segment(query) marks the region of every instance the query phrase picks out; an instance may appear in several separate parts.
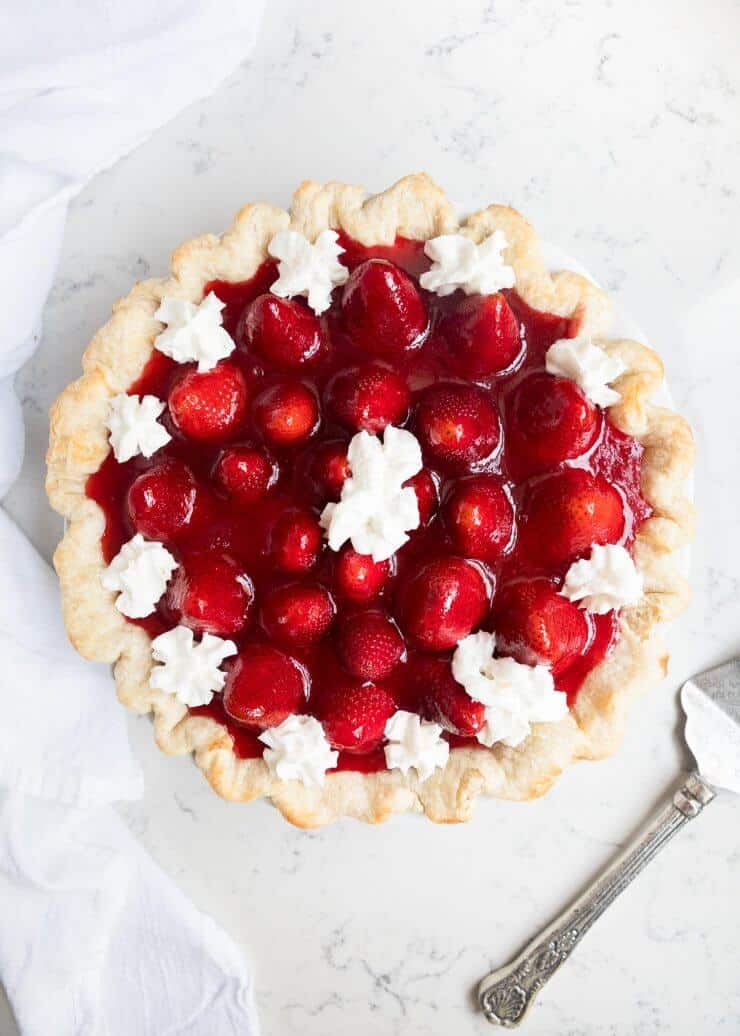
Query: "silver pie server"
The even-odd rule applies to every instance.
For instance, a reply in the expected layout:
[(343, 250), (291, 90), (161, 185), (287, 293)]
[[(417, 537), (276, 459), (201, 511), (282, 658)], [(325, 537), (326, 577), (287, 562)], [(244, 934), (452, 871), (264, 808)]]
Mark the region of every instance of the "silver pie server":
[(628, 847), (566, 910), (532, 940), (513, 961), (489, 974), (478, 984), (478, 1003), (491, 1024), (513, 1029), (521, 1023), (539, 991), (569, 957), (596, 920), (668, 841), (715, 797), (715, 789), (723, 788), (740, 794), (740, 658), (694, 677), (682, 686), (681, 700), (686, 716), (685, 736), (698, 768), (684, 776), (681, 786)]

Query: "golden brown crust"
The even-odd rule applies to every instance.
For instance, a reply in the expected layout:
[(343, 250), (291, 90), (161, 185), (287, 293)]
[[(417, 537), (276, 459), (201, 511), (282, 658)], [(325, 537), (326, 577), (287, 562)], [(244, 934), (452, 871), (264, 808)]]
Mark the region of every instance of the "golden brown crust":
[[(661, 360), (650, 348), (636, 342), (604, 338), (612, 312), (608, 296), (582, 276), (568, 271), (551, 275), (544, 264), (534, 228), (514, 209), (492, 205), (460, 223), (442, 191), (425, 175), (407, 176), (382, 194), (366, 198), (363, 189), (342, 184), (303, 183), (295, 193), (290, 213), (269, 205), (246, 205), (223, 236), (203, 235), (180, 246), (173, 255), (171, 278), (140, 283), (116, 307), (83, 356), (84, 375), (61, 394), (52, 407), (47, 489), (53, 507), (67, 519), (67, 531), (54, 557), (61, 583), (65, 622), (72, 642), (84, 657), (113, 664), (119, 699), (135, 712), (153, 712), (155, 740), (166, 753), (191, 753), (215, 790), (226, 799), (245, 801), (267, 795), (292, 823), (309, 828), (348, 815), (373, 823), (407, 810), (423, 811), (435, 822), (468, 820), (479, 793), (519, 800), (543, 794), (566, 765), (575, 760), (600, 758), (611, 753), (620, 743), (630, 703), (664, 676), (666, 657), (655, 626), (681, 612), (689, 590), (679, 571), (675, 552), (691, 537), (693, 514), (682, 488), (693, 463), (692, 433), (683, 418), (652, 403), (663, 376)], [(313, 238), (327, 226), (340, 228), (364, 244), (392, 243), (397, 234), (419, 240), (457, 230), (479, 240), (500, 227), (507, 237), (506, 261), (514, 267), (518, 292), (535, 308), (571, 317), (627, 366), (617, 385), (622, 400), (610, 409), (611, 421), (645, 445), (641, 489), (654, 510), (637, 535), (635, 557), (647, 590), (639, 605), (622, 613), (620, 638), (613, 652), (587, 678), (569, 715), (559, 722), (537, 726), (522, 747), (453, 748), (448, 766), (423, 783), (394, 771), (365, 775), (353, 772), (330, 773), (322, 790), (274, 779), (263, 761), (237, 759), (225, 728), (209, 718), (192, 716), (175, 698), (148, 687), (152, 662), (148, 635), (122, 617), (101, 585), (103, 512), (84, 494), (85, 481), (109, 453), (105, 424), (108, 400), (136, 380), (149, 357), (160, 326), (153, 316), (164, 294), (200, 301), (204, 284), (212, 279), (247, 280), (264, 259), (270, 237), (288, 225)]]

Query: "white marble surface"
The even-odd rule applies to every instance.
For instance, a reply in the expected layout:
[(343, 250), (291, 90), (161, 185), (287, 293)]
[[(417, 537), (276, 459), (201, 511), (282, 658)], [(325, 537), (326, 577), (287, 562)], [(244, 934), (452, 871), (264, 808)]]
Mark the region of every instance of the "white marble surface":
[[(28, 459), (8, 507), (47, 556), (60, 533), (42, 490), (47, 408), (54, 396), (78, 372), (81, 349), (132, 280), (164, 270), (170, 248), (194, 232), (222, 228), (242, 203), (260, 198), (284, 203), (301, 178), (337, 178), (379, 189), (407, 171), (425, 167), (465, 208), (499, 199), (522, 208), (545, 236), (575, 254), (611, 289), (619, 293), (664, 355), (677, 404), (694, 421), (699, 449), (697, 496), (700, 511), (691, 609), (672, 634), (673, 665), (664, 686), (636, 708), (623, 751), (607, 762), (572, 768), (547, 798), (526, 806), (484, 801), (468, 826), (440, 829), (418, 818), (400, 818), (380, 830), (348, 822), (312, 834), (295, 831), (264, 803), (236, 808), (215, 798), (188, 759), (168, 760), (154, 748), (147, 719), (131, 720), (129, 728), (147, 777), (147, 798), (123, 811), (133, 830), (188, 893), (237, 937), (254, 964), (265, 1036), (368, 1036), (484, 1033), (488, 1026), (472, 1009), (471, 988), (491, 966), (502, 963), (619, 848), (688, 761), (678, 739), (677, 687), (686, 676), (739, 651), (740, 633), (736, 395), (740, 369), (737, 325), (706, 330), (694, 307), (714, 291), (740, 292), (740, 76), (737, 63), (740, 11), (737, 0), (624, 2), (513, 0), (357, 4), (271, 0), (255, 58), (211, 98), (191, 109), (89, 187), (72, 207), (62, 262), (38, 354), (19, 379), (28, 422)], [(723, 797), (675, 841), (599, 924), (547, 991), (524, 1031), (536, 1034), (740, 1033), (740, 983), (737, 966), (740, 844), (739, 804)], [(14, 1032), (9, 1013), (0, 1005), (0, 1033)]]

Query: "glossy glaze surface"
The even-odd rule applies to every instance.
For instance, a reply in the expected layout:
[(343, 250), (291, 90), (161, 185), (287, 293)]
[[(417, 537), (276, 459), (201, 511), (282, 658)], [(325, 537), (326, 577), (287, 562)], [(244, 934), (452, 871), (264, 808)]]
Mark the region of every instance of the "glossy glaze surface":
[[(104, 555), (109, 560), (135, 531), (125, 503), (133, 479), (166, 456), (186, 462), (202, 488), (202, 518), (176, 543), (168, 544), (180, 558), (205, 550), (221, 549), (243, 564), (255, 586), (257, 605), (276, 588), (307, 577), (276, 573), (270, 545), (276, 521), (293, 507), (318, 515), (327, 500), (306, 475), (315, 447), (325, 442), (347, 443), (353, 432), (333, 418), (327, 403), (327, 384), (339, 372), (372, 358), (363, 354), (345, 332), (340, 289), (335, 291), (333, 305), (320, 321), (325, 343), (318, 357), (290, 375), (308, 387), (320, 405), (320, 425), (314, 436), (297, 446), (273, 448), (280, 472), (266, 497), (248, 506), (227, 497), (213, 475), (225, 443), (198, 443), (180, 433), (168, 413), (163, 419), (174, 439), (150, 461), (141, 457), (121, 465), (110, 455), (88, 484), (87, 492), (105, 511)], [(550, 464), (545, 469), (528, 470), (507, 434), (512, 394), (525, 377), (544, 367), (544, 355), (551, 342), (575, 332), (568, 320), (531, 310), (513, 291), (503, 293), (520, 327), (521, 346), (514, 362), (503, 372), (475, 379), (494, 399), (500, 418), (500, 443), (489, 459), (471, 469), (454, 470), (426, 461), (443, 503), (458, 483), (473, 473), (492, 473), (504, 480), (518, 515), (531, 488), (562, 465)], [(413, 429), (419, 399), (427, 387), (438, 382), (463, 382), (446, 329), (463, 298), (459, 292), (443, 300), (422, 292), (430, 325), (423, 346), (393, 359), (392, 367), (408, 386), (412, 407), (406, 423)], [(599, 412), (595, 441), (585, 454), (565, 463), (602, 477), (619, 490), (624, 504), (626, 544), (649, 511), (639, 489), (642, 446), (622, 434)], [(266, 262), (251, 280), (235, 285), (217, 281), (205, 286), (225, 302), (224, 324), (240, 345), (231, 358), (244, 374), (250, 400), (285, 379), (285, 370), (246, 349), (239, 319), (276, 278), (275, 265)], [(399, 607), (398, 589), (412, 572), (431, 559), (456, 553), (438, 507), (427, 525), (416, 530), (394, 559), (393, 572), (373, 602), (396, 619)], [(521, 535), (495, 561), (474, 562), (484, 574), (494, 601), (496, 588), (517, 579), (546, 576), (559, 586), (566, 566), (537, 565), (524, 549)], [(594, 617), (587, 648), (555, 681), (573, 699), (589, 671), (607, 654), (617, 634), (615, 616)], [(344, 261), (351, 269), (370, 258), (388, 259), (415, 277), (428, 266), (421, 243), (399, 239), (393, 247), (366, 248), (343, 236)], [(334, 628), (317, 644), (290, 648), (310, 674), (312, 691), (307, 710), (339, 669)], [(150, 393), (166, 400), (184, 368), (156, 351), (130, 393)], [(404, 659), (383, 682), (400, 707), (417, 709), (414, 673), (418, 653), (410, 643)], [(218, 696), (210, 705), (193, 711), (213, 717), (230, 729), (236, 754), (246, 758), (262, 755), (256, 731), (246, 729), (227, 715)], [(341, 596), (335, 586), (337, 555), (323, 547), (315, 565), (310, 566), (310, 580), (326, 587), (335, 596), (340, 618), (359, 607)], [(376, 749), (362, 755), (341, 752), (339, 767), (372, 771), (384, 768), (383, 752)], [(260, 442), (262, 432), (252, 406), (228, 442)], [(164, 597), (155, 614), (141, 622), (152, 636), (174, 625), (173, 616)], [(247, 627), (233, 638), (240, 646), (267, 638), (256, 609)], [(452, 745), (478, 743), (451, 733)]]

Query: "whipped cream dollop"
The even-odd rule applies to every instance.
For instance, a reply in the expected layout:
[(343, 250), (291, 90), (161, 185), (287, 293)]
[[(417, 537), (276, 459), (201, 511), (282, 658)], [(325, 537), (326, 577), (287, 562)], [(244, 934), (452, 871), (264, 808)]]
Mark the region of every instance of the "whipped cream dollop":
[(579, 335), (575, 337), (557, 340), (547, 351), (545, 360), (547, 373), (571, 379), (576, 382), (590, 401), (599, 406), (606, 407), (618, 402), (621, 398), (620, 393), (610, 387), (610, 383), (618, 378), (626, 369), (624, 363), (617, 357), (612, 357), (602, 348), (593, 342), (589, 335)]
[(438, 724), (421, 719), (417, 714), (400, 709), (386, 722), (385, 735), (389, 743), (385, 747), (386, 766), (390, 769), (399, 769), (404, 774), (413, 768), (422, 782), (427, 780), (437, 768), (444, 768), (449, 758), (449, 743), (441, 737), (442, 729)]
[(170, 552), (159, 542), (145, 540), (141, 534), (137, 534), (124, 545), (99, 578), (104, 588), (118, 594), (115, 605), (122, 614), (130, 618), (142, 618), (151, 614), (162, 595), (173, 572), (179, 565)]
[(479, 244), (463, 234), (447, 234), (428, 240), (424, 248), (425, 253), (432, 261), (432, 267), (419, 278), (420, 284), (426, 290), (435, 292), (439, 296), (446, 296), (461, 288), (466, 295), (488, 295), (515, 286), (515, 274), (513, 268), (504, 262), (503, 253), (508, 243), (502, 230), (497, 230)]
[(412, 487), (404, 487), (403, 483), (421, 470), (423, 463), (420, 445), (412, 433), (389, 425), (384, 430), (383, 441), (363, 430), (352, 438), (348, 450), (348, 461), (352, 476), (344, 481), (339, 502), (327, 504), (320, 517), (321, 524), (326, 532), (330, 549), (338, 551), (348, 539), (357, 552), (371, 556), (375, 562), (387, 560), (409, 539), (408, 533), (419, 526), (420, 518), (416, 494)]
[(552, 674), (545, 666), (527, 666), (507, 657), (494, 658), (496, 640), (494, 634), (481, 631), (464, 638), (458, 645), (452, 658), (452, 674), (472, 699), (485, 705), (485, 724), (477, 736), (478, 741), (489, 747), (500, 741), (510, 747), (517, 747), (529, 735), (532, 723), (557, 721), (568, 713), (566, 694), (555, 690)]
[(148, 458), (171, 440), (171, 436), (158, 420), (165, 408), (166, 403), (152, 395), (138, 396), (123, 393), (113, 397), (110, 401), (106, 425), (109, 431), (109, 440), (116, 460), (123, 463), (140, 454)]
[(326, 771), (335, 767), (338, 759), (338, 752), (331, 749), (320, 722), (312, 716), (294, 714), (287, 717), (282, 723), (263, 732), (258, 738), (267, 746), (262, 757), (272, 773), (281, 780), (297, 780), (307, 787), (321, 787), (324, 783)]
[(204, 634), (200, 642), (195, 644), (193, 631), (184, 626), (177, 626), (152, 640), (153, 659), (160, 665), (155, 665), (151, 671), (149, 683), (152, 688), (174, 695), (183, 704), (190, 707), (207, 705), (211, 700), (214, 692), (223, 689), (226, 673), (219, 668), (225, 659), (237, 654), (237, 647), (233, 642), (208, 633)]
[(278, 260), (278, 278), (269, 289), (272, 293), (284, 298), (289, 298), (297, 295), (306, 297), (310, 307), (318, 316), (330, 307), (333, 287), (345, 284), (349, 276), (349, 270), (339, 262), (339, 257), (345, 250), (338, 244), (338, 235), (335, 231), (326, 229), (320, 233), (313, 244), (301, 233), (291, 230), (281, 231), (273, 237), (268, 246), (268, 253)]
[(164, 296), (155, 315), (156, 319), (166, 324), (167, 328), (156, 337), (154, 344), (157, 349), (179, 363), (197, 362), (199, 373), (213, 369), (219, 361), (230, 355), (235, 348), (235, 343), (222, 325), (222, 311), (226, 305), (211, 291), (199, 305), (183, 299)]
[(560, 593), (586, 610), (596, 614), (604, 614), (612, 610), (637, 604), (643, 595), (643, 580), (629, 552), (621, 545), (600, 545), (594, 544), (589, 557), (572, 563), (568, 571)]

